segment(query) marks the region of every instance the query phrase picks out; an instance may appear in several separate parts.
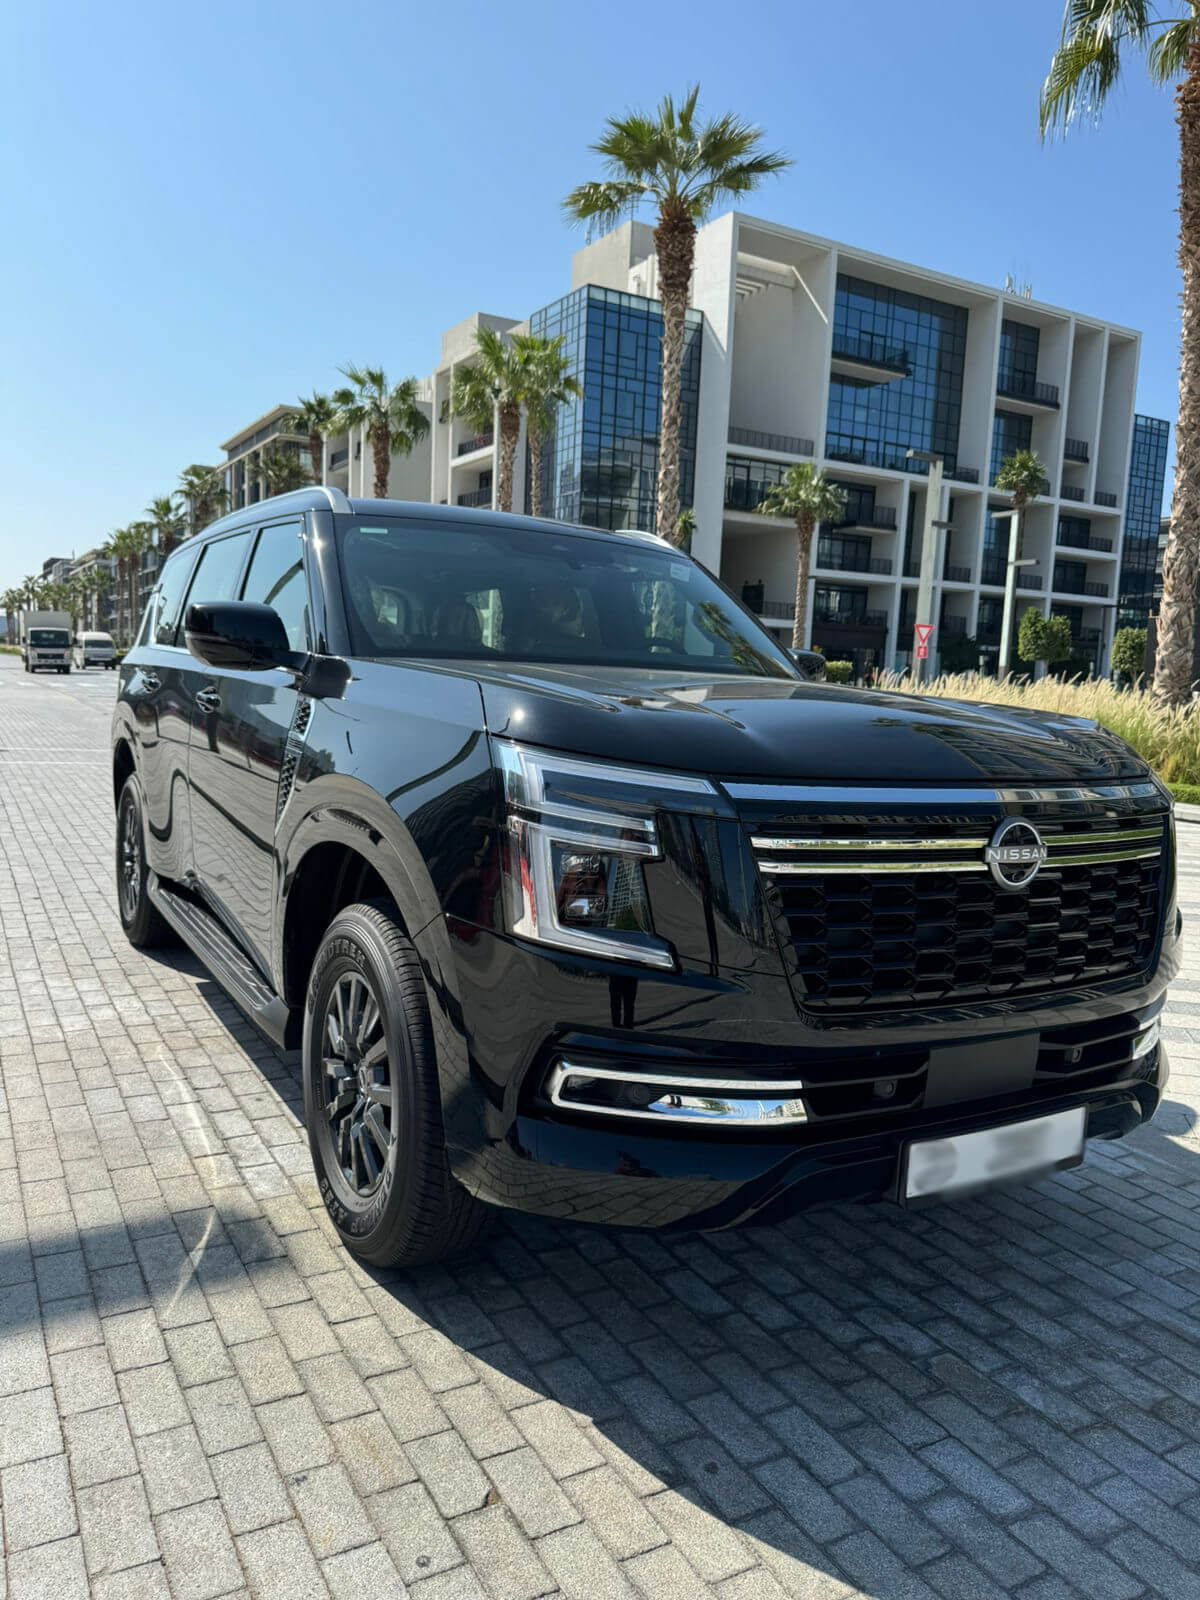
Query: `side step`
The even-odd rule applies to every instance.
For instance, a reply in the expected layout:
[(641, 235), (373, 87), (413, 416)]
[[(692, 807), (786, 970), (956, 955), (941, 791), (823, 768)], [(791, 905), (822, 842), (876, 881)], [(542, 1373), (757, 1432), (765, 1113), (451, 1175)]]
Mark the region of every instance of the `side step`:
[(270, 988), (261, 975), (215, 917), (196, 901), (168, 888), (151, 871), (147, 886), (151, 900), (172, 928), (251, 1021), (274, 1043), (282, 1048), (294, 1048), (300, 1018)]

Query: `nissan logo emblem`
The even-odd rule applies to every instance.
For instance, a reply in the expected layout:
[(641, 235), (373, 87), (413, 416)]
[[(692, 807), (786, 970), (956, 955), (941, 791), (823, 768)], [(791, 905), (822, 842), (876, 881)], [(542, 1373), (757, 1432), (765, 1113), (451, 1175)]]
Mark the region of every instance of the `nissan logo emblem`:
[(996, 883), (1003, 889), (1013, 890), (1025, 887), (1032, 881), (1047, 857), (1047, 849), (1040, 835), (1032, 825), (1020, 818), (1010, 817), (999, 825), (984, 852), (985, 861)]

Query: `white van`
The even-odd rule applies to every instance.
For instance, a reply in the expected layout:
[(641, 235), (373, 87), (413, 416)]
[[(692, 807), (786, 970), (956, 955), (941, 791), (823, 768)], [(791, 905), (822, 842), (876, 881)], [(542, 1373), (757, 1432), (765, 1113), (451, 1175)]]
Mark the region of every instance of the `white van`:
[(101, 632), (81, 632), (76, 634), (73, 649), (73, 665), (80, 669), (92, 666), (101, 666), (111, 669), (115, 667), (115, 648), (111, 635)]

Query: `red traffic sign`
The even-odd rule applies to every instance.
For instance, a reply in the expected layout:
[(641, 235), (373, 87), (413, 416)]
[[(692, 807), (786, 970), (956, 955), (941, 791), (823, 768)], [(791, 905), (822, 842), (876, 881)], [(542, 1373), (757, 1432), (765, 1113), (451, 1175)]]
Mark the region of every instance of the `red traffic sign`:
[(915, 655), (918, 660), (924, 660), (928, 659), (929, 651), (927, 644), (919, 644), (916, 649)]
[(916, 623), (914, 627), (917, 643), (921, 650), (926, 650), (934, 630), (934, 625), (930, 623)]

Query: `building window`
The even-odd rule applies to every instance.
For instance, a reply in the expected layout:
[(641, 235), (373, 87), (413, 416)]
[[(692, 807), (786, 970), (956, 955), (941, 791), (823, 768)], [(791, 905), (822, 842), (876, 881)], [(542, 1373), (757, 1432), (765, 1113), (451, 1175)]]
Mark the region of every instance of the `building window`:
[(1036, 393), (1040, 337), (1038, 328), (1005, 319), (1002, 322), (997, 387), (1002, 392), (1033, 398)]
[(1117, 626), (1145, 627), (1156, 601), (1161, 578), (1159, 534), (1170, 426), (1165, 420), (1136, 415), (1134, 424), (1120, 573)]
[(951, 472), (956, 467), (968, 314), (967, 309), (839, 274), (836, 292), (834, 342), (849, 348), (879, 348), (902, 355), (908, 376), (875, 383), (836, 375), (831, 377), (825, 453), (831, 458), (900, 470), (926, 472), (927, 466), (907, 459), (909, 448), (942, 453)]
[[(658, 302), (593, 285), (582, 288), (538, 312), (530, 320), (530, 332), (542, 337), (560, 337), (572, 372), (583, 388), (583, 396), (559, 406), (553, 433), (542, 448), (542, 504), (546, 515), (597, 527), (655, 529), (661, 382), (661, 308)], [(681, 387), (680, 500), (685, 508), (693, 503), (696, 432), (699, 394), (702, 316), (688, 312)]]
[(994, 483), (1004, 461), (1017, 452), (1030, 450), (1032, 439), (1032, 418), (1028, 415), (1009, 412), (997, 408), (994, 416), (989, 481)]

